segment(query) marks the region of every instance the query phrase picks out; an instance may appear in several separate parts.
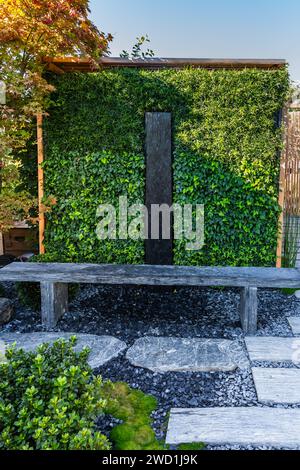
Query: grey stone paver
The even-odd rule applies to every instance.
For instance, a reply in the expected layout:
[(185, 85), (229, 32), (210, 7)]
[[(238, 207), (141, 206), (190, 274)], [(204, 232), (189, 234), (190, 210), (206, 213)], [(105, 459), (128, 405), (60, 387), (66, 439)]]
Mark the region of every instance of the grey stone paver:
[(85, 346), (89, 347), (91, 351), (88, 362), (93, 369), (101, 366), (122, 352), (127, 347), (125, 343), (112, 336), (99, 336), (87, 334), (71, 333), (65, 333), (61, 332), (57, 333), (47, 333), (39, 332), (37, 333), (8, 333), (0, 334), (0, 342), (4, 342), (7, 345), (16, 342), (16, 346), (27, 351), (33, 351), (40, 345), (44, 343), (52, 343), (59, 338), (68, 339), (73, 336), (77, 336), (77, 342), (75, 350), (80, 350)]
[(291, 327), (292, 331), (294, 335), (300, 335), (300, 317), (294, 317), (290, 316), (292, 317), (288, 317), (288, 321)]
[(243, 368), (249, 367), (249, 363), (244, 350), (237, 341), (214, 339), (186, 338), (168, 337), (159, 337), (147, 336), (137, 340), (127, 352), (126, 357), (133, 365), (149, 369), (153, 371), (162, 373), (169, 371), (230, 371), (234, 370), (238, 367)]
[(241, 408), (212, 408), (180, 409), (171, 409), (166, 440), (167, 444), (174, 444), (198, 442), (203, 442), (209, 445), (271, 446), (277, 448), (290, 448), (294, 449), (300, 447), (300, 409), (286, 409), (266, 407), (245, 407)]
[(289, 361), (295, 363), (300, 363), (300, 339), (291, 337), (246, 337), (245, 340), (250, 359), (252, 361), (281, 362)]
[(252, 372), (259, 402), (264, 403), (274, 403), (293, 404), (300, 403), (300, 369), (295, 368), (253, 368)]

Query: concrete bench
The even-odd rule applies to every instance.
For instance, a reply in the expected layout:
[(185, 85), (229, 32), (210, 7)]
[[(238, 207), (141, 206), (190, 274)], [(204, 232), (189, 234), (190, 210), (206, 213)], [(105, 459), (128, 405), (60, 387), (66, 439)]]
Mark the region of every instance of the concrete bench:
[(288, 269), (244, 267), (199, 267), (144, 265), (111, 265), (40, 263), (13, 263), (0, 270), (0, 281), (33, 282), (39, 282), (41, 286), (41, 299), (42, 321), (47, 328), (53, 328), (59, 319), (68, 309), (68, 283), (75, 283), (127, 285), (172, 286), (224, 286), (241, 288), (240, 314), (242, 326), (245, 334), (254, 334), (257, 329), (257, 288), (300, 288), (300, 269)]

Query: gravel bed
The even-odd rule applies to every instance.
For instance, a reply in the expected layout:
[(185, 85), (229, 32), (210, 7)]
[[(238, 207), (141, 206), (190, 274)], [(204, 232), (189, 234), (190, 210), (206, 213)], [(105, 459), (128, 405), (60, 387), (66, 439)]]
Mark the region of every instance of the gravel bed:
[[(82, 333), (105, 334), (111, 334), (130, 344), (137, 338), (147, 335), (157, 335), (187, 337), (197, 337), (235, 339), (243, 339), (243, 333), (240, 324), (238, 307), (239, 303), (239, 289), (187, 288), (178, 288), (174, 290), (167, 288), (141, 288), (110, 286), (87, 286), (81, 287), (80, 292), (70, 306), (70, 311), (60, 321), (55, 331), (77, 331)], [(279, 290), (261, 290), (259, 294), (258, 336), (291, 336), (292, 332), (286, 316), (295, 315), (300, 316), (300, 301), (294, 296), (283, 295)], [(22, 306), (15, 300), (16, 315), (13, 320), (1, 329), (8, 331), (30, 332), (43, 330), (40, 314)], [(12, 284), (6, 283), (6, 296), (15, 299), (16, 295)]]
[(153, 413), (154, 423), (154, 429), (158, 439), (164, 439), (166, 428), (168, 413), (172, 407), (181, 407), (185, 408), (198, 407), (229, 406), (253, 406), (256, 402), (256, 394), (250, 370), (237, 371), (233, 372), (203, 373), (196, 372), (192, 373), (187, 372), (183, 373), (171, 372), (161, 374), (152, 372), (142, 368), (136, 368), (129, 363), (124, 356), (120, 356), (96, 371), (103, 377), (115, 381), (119, 380), (128, 382), (131, 387), (139, 389), (145, 393), (150, 394), (156, 397), (158, 401), (158, 409)]
[[(54, 331), (69, 331), (102, 335), (112, 335), (126, 342), (129, 348), (137, 338), (147, 335), (158, 336), (195, 337), (236, 339), (245, 347), (238, 311), (239, 293), (238, 289), (188, 288), (179, 288), (175, 290), (163, 288), (139, 288), (112, 286), (84, 286), (71, 304), (69, 313), (63, 317)], [(163, 439), (166, 431), (167, 417), (171, 407), (259, 406), (265, 406), (258, 404), (252, 375), (250, 370), (216, 373), (180, 373), (172, 372), (160, 374), (132, 366), (123, 354), (96, 371), (105, 378), (115, 381), (126, 381), (132, 387), (154, 395), (158, 401), (158, 408), (153, 415), (154, 429), (158, 438)], [(291, 315), (300, 315), (300, 301), (295, 296), (285, 295), (277, 290), (261, 290), (259, 294), (259, 309), (258, 336), (293, 336), (287, 318)], [(21, 332), (44, 331), (40, 321), (40, 314), (21, 306), (15, 301), (16, 315), (8, 325), (2, 327), (2, 331), (17, 331)], [(116, 422), (106, 417), (99, 420), (99, 427), (107, 433)], [(10, 284), (5, 284), (7, 297), (15, 298), (14, 287)], [(267, 363), (268, 367), (291, 367), (291, 363)], [(243, 449), (239, 446), (220, 446), (207, 449)], [(300, 405), (272, 405), (279, 407), (300, 407)], [(264, 366), (267, 364), (255, 362), (254, 366)]]

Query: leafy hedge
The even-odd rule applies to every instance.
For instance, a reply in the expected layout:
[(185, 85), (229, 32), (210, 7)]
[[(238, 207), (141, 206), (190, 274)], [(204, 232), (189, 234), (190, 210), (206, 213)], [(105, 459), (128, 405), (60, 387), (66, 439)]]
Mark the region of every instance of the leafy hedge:
[(57, 203), (47, 216), (46, 249), (65, 260), (100, 262), (138, 263), (144, 262), (144, 241), (98, 241), (96, 235), (96, 208), (101, 203), (115, 203), (120, 195), (127, 194), (129, 203), (143, 202), (145, 189), (144, 144), (145, 137), (144, 116), (145, 111), (171, 111), (173, 119), (174, 159), (174, 201), (181, 203), (205, 203), (205, 247), (199, 252), (186, 251), (181, 241), (175, 242), (174, 257), (176, 264), (223, 265), (274, 265), (276, 254), (277, 224), (279, 212), (278, 202), (279, 153), (281, 145), (281, 131), (278, 127), (278, 117), (285, 100), (288, 88), (288, 75), (286, 69), (274, 70), (214, 70), (195, 69), (150, 71), (133, 69), (118, 69), (89, 74), (66, 74), (52, 79), (57, 88), (45, 127), (46, 137), (46, 158), (45, 167), (47, 196), (55, 196)]

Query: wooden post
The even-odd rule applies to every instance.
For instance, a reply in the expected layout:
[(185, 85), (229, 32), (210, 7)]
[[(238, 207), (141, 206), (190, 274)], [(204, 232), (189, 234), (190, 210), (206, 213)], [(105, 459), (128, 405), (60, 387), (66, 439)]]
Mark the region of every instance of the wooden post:
[(3, 255), (4, 255), (4, 248), (3, 235), (1, 231), (0, 234), (0, 256)]
[(148, 223), (148, 230), (149, 238), (146, 242), (145, 246), (146, 250), (146, 263), (157, 265), (171, 265), (173, 260), (172, 214), (169, 213), (170, 217), (170, 234), (163, 234), (162, 219), (159, 214), (160, 220), (157, 224), (158, 234), (157, 239), (152, 239), (151, 235), (153, 227), (152, 222), (155, 217), (153, 205), (155, 205), (158, 211), (158, 206), (166, 205), (171, 209), (173, 196), (172, 179), (172, 142), (171, 113), (163, 112), (149, 112), (145, 114), (146, 137), (146, 204), (149, 216)]
[(68, 310), (68, 284), (45, 282), (40, 282), (41, 290), (41, 304), (42, 324), (48, 329), (55, 327), (58, 321)]
[(283, 235), (284, 213), (285, 190), (286, 168), (286, 156), (288, 141), (287, 143), (288, 135), (288, 128), (287, 130), (288, 122), (288, 110), (286, 106), (283, 111), (284, 137), (284, 147), (281, 153), (280, 169), (279, 188), (279, 192), (278, 203), (281, 209), (281, 212), (279, 217), (278, 226), (277, 253), (276, 251), (276, 267), (281, 269), (282, 265), (282, 251)]
[(243, 330), (246, 335), (254, 335), (257, 330), (257, 287), (246, 287), (241, 289), (240, 312), (241, 322)]
[(39, 214), (39, 254), (45, 254), (44, 240), (45, 222), (45, 218), (42, 201), (44, 196), (44, 171), (41, 165), (43, 164), (44, 158), (43, 135), (42, 125), (43, 123), (43, 116), (40, 112), (37, 116), (37, 138), (38, 160), (38, 192)]

